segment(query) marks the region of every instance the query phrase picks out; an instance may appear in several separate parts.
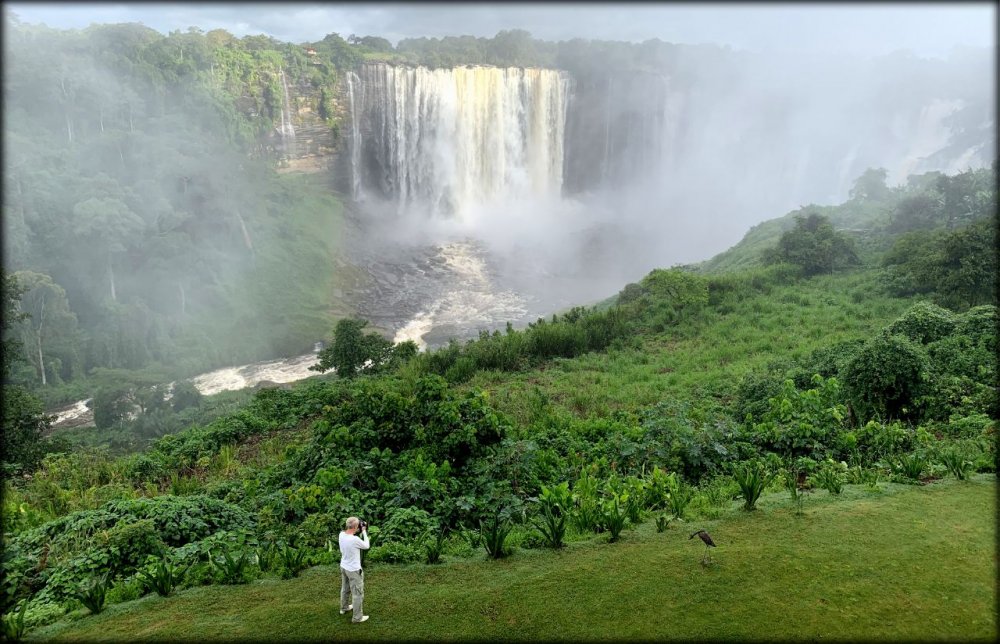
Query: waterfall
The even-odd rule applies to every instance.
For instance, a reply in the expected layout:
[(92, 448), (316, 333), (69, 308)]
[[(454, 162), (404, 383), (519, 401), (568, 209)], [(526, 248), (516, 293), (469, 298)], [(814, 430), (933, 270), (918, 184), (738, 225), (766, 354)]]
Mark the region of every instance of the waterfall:
[[(352, 189), (352, 198), (356, 201), (361, 200), (361, 167), (360, 160), (361, 156), (362, 140), (360, 126), (361, 117), (359, 110), (364, 101), (364, 86), (355, 72), (348, 72), (346, 77), (348, 85), (348, 93), (351, 116), (351, 133), (350, 154)], [(360, 100), (355, 95), (355, 85), (361, 93)]]
[(278, 71), (281, 79), (283, 91), (283, 101), (281, 111), (281, 121), (280, 132), (282, 139), (283, 146), (287, 154), (294, 155), (295, 143), (295, 131), (292, 122), (292, 116), (286, 79), (283, 69)]
[(348, 77), (352, 103), (352, 132), (357, 138), (352, 154), (360, 189), (371, 188), (396, 201), (401, 211), (413, 205), (464, 218), (477, 206), (503, 198), (554, 195), (561, 193), (563, 170), (563, 147), (569, 76), (556, 70), (470, 66), (448, 69), (408, 68), (366, 63), (355, 78)]

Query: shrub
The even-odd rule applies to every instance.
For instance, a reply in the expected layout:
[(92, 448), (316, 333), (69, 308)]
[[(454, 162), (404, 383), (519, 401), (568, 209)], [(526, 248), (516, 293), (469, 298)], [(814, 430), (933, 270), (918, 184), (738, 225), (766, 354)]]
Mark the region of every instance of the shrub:
[(227, 546), (220, 549), (222, 557), (215, 555), (210, 556), (210, 562), (217, 572), (219, 581), (224, 584), (242, 584), (247, 583), (249, 570), (252, 560), (250, 552), (246, 550), (241, 551), (238, 557), (234, 558)]
[(764, 490), (774, 478), (776, 474), (768, 471), (762, 462), (756, 461), (749, 463), (745, 463), (737, 467), (734, 472), (733, 477), (740, 489), (741, 495), (744, 499), (744, 510), (751, 511), (755, 509), (757, 501)]
[(573, 519), (577, 529), (581, 532), (600, 532), (603, 528), (603, 519), (598, 496), (598, 482), (587, 470), (583, 470), (573, 488), (573, 497), (575, 508)]
[(668, 482), (669, 495), (667, 501), (668, 507), (673, 514), (679, 519), (683, 519), (687, 508), (694, 496), (694, 489), (687, 485), (673, 472), (669, 475)]
[(500, 518), (498, 513), (488, 522), (481, 522), (480, 529), (482, 536), (482, 542), (489, 557), (495, 559), (503, 558), (509, 554), (506, 547), (506, 540), (511, 528), (509, 521)]
[(939, 460), (956, 479), (963, 481), (969, 478), (973, 470), (973, 461), (968, 458), (966, 451), (956, 446), (952, 446), (941, 450), (939, 456)]
[(929, 461), (921, 455), (916, 453), (910, 454), (901, 454), (895, 461), (895, 469), (901, 474), (907, 478), (913, 480), (918, 480), (927, 467)]
[(536, 525), (541, 533), (545, 543), (548, 547), (557, 548), (562, 548), (566, 530), (566, 518), (572, 503), (572, 499), (567, 481), (551, 488), (542, 485), (542, 492), (539, 497), (540, 521), (536, 521)]
[(843, 466), (839, 466), (829, 461), (814, 475), (814, 479), (817, 485), (825, 489), (832, 494), (838, 495), (842, 492), (844, 483)]
[(435, 564), (440, 562), (440, 558), (445, 545), (445, 530), (442, 525), (436, 532), (436, 534), (428, 534), (429, 538), (425, 540), (424, 549), (426, 556), (426, 562), (429, 564)]
[(618, 540), (627, 520), (627, 512), (625, 507), (620, 503), (618, 495), (613, 495), (612, 500), (604, 502), (604, 522), (610, 534), (609, 541), (614, 542)]
[(306, 567), (305, 559), (306, 553), (305, 549), (300, 549), (294, 548), (285, 543), (279, 552), (281, 565), (281, 578), (288, 579), (298, 576), (301, 571)]
[(422, 509), (414, 507), (392, 508), (387, 514), (385, 521), (381, 525), (380, 538), (384, 541), (412, 542), (418, 540), (423, 535), (433, 531), (437, 526), (434, 520), (428, 512)]
[(377, 547), (372, 547), (369, 551), (368, 559), (373, 563), (412, 563), (421, 561), (425, 558), (426, 553), (419, 541), (414, 543), (391, 542), (381, 544)]
[(134, 600), (140, 598), (143, 594), (144, 590), (143, 585), (139, 579), (133, 577), (126, 580), (118, 580), (112, 587), (108, 589), (106, 598), (107, 604), (116, 604)]
[(101, 577), (93, 579), (86, 587), (77, 592), (76, 597), (92, 614), (98, 614), (103, 610), (108, 588), (108, 580), (106, 575)]
[(660, 533), (664, 532), (669, 526), (671, 516), (666, 513), (662, 513), (655, 518), (655, 523), (657, 532)]
[(952, 333), (956, 325), (956, 316), (950, 311), (931, 303), (922, 301), (917, 303), (912, 306), (891, 324), (887, 328), (888, 334), (898, 334), (920, 344), (927, 344), (941, 339)]
[(180, 583), (190, 566), (181, 567), (174, 565), (165, 555), (153, 564), (151, 568), (140, 569), (137, 573), (147, 586), (161, 596), (168, 597)]
[(860, 420), (864, 421), (876, 417), (888, 419), (916, 417), (916, 401), (924, 388), (929, 368), (928, 356), (923, 348), (902, 336), (882, 332), (866, 342), (855, 356), (844, 366), (845, 389)]
[(847, 410), (840, 402), (840, 385), (836, 378), (826, 378), (814, 373), (812, 380), (813, 387), (804, 391), (797, 390), (791, 378), (785, 381), (779, 394), (769, 400), (769, 408), (762, 423), (754, 425), (754, 432), (765, 448), (776, 453), (792, 457), (804, 456), (819, 457), (828, 451), (839, 431), (847, 424)]
[(21, 600), (20, 608), (17, 611), (6, 614), (2, 616), (4, 636), (9, 641), (20, 641), (24, 635), (25, 629), (25, 615), (29, 601), (27, 598)]

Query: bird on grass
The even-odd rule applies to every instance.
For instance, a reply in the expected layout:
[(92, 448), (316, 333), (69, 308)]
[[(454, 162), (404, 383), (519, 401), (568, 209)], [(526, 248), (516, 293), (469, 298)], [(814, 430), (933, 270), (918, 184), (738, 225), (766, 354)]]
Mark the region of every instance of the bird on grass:
[(710, 562), (710, 547), (716, 547), (716, 545), (709, 534), (705, 530), (701, 529), (691, 534), (689, 540), (697, 536), (699, 537), (706, 547), (706, 553), (701, 562), (703, 564)]

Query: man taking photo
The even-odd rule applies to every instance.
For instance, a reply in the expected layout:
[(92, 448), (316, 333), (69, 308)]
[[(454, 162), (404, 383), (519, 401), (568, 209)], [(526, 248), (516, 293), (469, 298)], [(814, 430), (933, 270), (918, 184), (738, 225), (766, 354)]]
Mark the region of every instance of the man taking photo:
[[(341, 588), (340, 611), (341, 616), (353, 608), (352, 623), (360, 623), (368, 620), (369, 616), (363, 614), (363, 601), (364, 589), (363, 572), (361, 566), (361, 550), (366, 550), (370, 547), (367, 531), (367, 524), (356, 517), (350, 517), (345, 521), (346, 529), (339, 534), (339, 546), (342, 554), (340, 567), (342, 584)], [(349, 591), (353, 603), (348, 605)], [(356, 534), (360, 528), (362, 535), (360, 539)]]

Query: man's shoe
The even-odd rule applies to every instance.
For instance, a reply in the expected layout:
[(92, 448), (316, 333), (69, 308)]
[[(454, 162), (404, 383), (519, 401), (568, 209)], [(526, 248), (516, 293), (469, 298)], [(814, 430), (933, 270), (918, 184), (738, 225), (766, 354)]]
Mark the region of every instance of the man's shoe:
[(351, 604), (345, 609), (340, 610), (340, 614), (343, 615), (352, 610), (353, 608), (353, 604)]
[(366, 615), (364, 615), (358, 620), (352, 620), (354, 624), (355, 623), (361, 623), (368, 620), (370, 616)]

